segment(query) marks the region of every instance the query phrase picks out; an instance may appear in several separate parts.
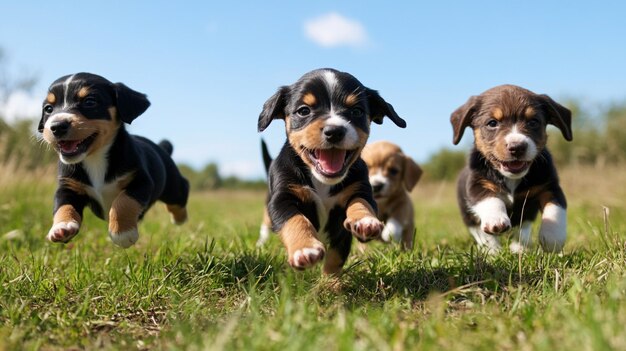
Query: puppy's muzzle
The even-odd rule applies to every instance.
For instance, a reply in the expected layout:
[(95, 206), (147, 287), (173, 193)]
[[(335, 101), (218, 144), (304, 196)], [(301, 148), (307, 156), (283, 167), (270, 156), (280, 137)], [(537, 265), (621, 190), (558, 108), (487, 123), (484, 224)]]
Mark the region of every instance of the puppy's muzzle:
[(50, 130), (54, 136), (58, 138), (63, 136), (67, 134), (71, 126), (70, 122), (65, 120), (60, 120), (62, 121), (57, 121), (52, 123), (50, 126)]
[(507, 149), (511, 156), (516, 157), (521, 157), (525, 156), (526, 153), (528, 148), (528, 144), (525, 142), (511, 142), (506, 145)]
[(347, 132), (347, 129), (342, 126), (338, 126), (328, 125), (323, 128), (323, 132), (324, 138), (328, 143), (335, 144), (340, 143), (344, 138)]
[(371, 184), (374, 194), (378, 194), (379, 193), (383, 190), (384, 186), (384, 184), (380, 183), (373, 183)]

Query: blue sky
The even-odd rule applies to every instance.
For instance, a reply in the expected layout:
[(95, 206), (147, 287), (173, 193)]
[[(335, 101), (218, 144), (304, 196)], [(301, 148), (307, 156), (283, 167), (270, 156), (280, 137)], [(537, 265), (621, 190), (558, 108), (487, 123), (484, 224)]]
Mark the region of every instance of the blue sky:
[(616, 1), (408, 1), (396, 2), (374, 1), (187, 1), (5, 1), (0, 4), (0, 46), (6, 51), (10, 73), (35, 72), (40, 79), (18, 110), (36, 112), (50, 82), (63, 75), (81, 71), (93, 72), (147, 94), (153, 106), (130, 126), (131, 132), (157, 140), (167, 137), (175, 144), (174, 160), (199, 167), (208, 162), (218, 162), (221, 172), (253, 179), (264, 176), (259, 147), (260, 137), (264, 137), (275, 155), (285, 140), (284, 124), (278, 120), (263, 134), (257, 133), (256, 122), (263, 103), (281, 85), (291, 84), (307, 71), (322, 67), (331, 67), (351, 73), (367, 86), (377, 90), (409, 124), (405, 130), (388, 123), (373, 126), (370, 140), (388, 139), (397, 143), (410, 155), (422, 162), (441, 147), (452, 147), (449, 114), (471, 96), (498, 84), (513, 83), (560, 100), (576, 98), (592, 105), (626, 100), (626, 2)]

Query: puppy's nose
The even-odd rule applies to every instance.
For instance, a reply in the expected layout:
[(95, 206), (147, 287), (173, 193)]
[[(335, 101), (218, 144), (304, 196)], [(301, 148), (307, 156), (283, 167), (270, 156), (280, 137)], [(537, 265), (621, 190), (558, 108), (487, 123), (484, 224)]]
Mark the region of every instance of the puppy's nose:
[(331, 143), (335, 143), (339, 142), (343, 139), (346, 134), (347, 130), (345, 127), (341, 126), (325, 126), (323, 129), (323, 133), (326, 140), (327, 141)]
[(55, 137), (60, 137), (66, 134), (68, 131), (70, 127), (70, 123), (67, 121), (58, 121), (56, 122), (55, 122), (50, 125), (50, 129)]
[(512, 156), (523, 156), (526, 152), (528, 146), (527, 143), (523, 142), (513, 142), (506, 145), (509, 152)]
[(379, 192), (383, 189), (384, 185), (385, 184), (377, 183), (373, 183), (372, 185), (372, 189), (374, 193), (378, 193)]

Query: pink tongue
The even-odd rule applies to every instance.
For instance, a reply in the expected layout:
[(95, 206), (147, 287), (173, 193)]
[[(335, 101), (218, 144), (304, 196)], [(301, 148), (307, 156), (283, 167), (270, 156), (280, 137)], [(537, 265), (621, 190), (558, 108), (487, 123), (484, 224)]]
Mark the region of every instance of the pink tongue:
[(346, 150), (334, 149), (326, 149), (324, 150), (317, 150), (317, 157), (321, 168), (325, 173), (332, 174), (337, 173), (342, 170), (346, 154)]
[(522, 169), (525, 165), (525, 162), (521, 161), (511, 161), (506, 163), (506, 167), (512, 170), (518, 170)]
[(76, 151), (77, 148), (81, 141), (79, 140), (74, 140), (72, 141), (68, 140), (66, 141), (61, 141), (60, 140), (59, 145), (62, 151), (66, 153), (70, 153)]

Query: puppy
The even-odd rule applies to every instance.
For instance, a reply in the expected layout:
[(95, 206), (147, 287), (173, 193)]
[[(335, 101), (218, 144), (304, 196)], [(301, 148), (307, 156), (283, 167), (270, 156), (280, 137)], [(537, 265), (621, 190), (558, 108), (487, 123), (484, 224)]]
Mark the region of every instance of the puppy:
[(415, 229), (413, 204), (410, 198), (410, 192), (418, 182), (423, 172), (419, 165), (403, 153), (400, 147), (392, 143), (384, 141), (379, 141), (366, 145), (362, 152), (361, 156), (369, 168), (369, 178), (373, 191), (373, 195), (378, 207), (378, 218), (386, 224), (380, 238), (386, 242), (402, 242), (402, 249), (411, 249), (413, 245), (414, 233)]
[(377, 92), (364, 86), (350, 74), (331, 69), (319, 69), (307, 73), (292, 85), (282, 87), (266, 101), (258, 121), (258, 131), (264, 131), (274, 119), (285, 120), (287, 140), (276, 159), (272, 161), (269, 170), (269, 192), (267, 208), (273, 231), (279, 234), (287, 250), (289, 264), (296, 269), (303, 269), (315, 265), (325, 257), (323, 272), (330, 274), (339, 273), (349, 255), (353, 233), (360, 241), (366, 241), (379, 237), (384, 225), (376, 218), (376, 206), (368, 179), (367, 166), (359, 156), (368, 139), (371, 121), (381, 124), (384, 116), (388, 116), (395, 124), (403, 128), (407, 125)]
[(539, 241), (544, 251), (557, 252), (562, 250), (566, 239), (566, 198), (560, 186), (556, 170), (546, 144), (547, 139), (546, 126), (551, 124), (559, 128), (564, 138), (572, 141), (571, 112), (545, 95), (540, 95), (514, 85), (503, 85), (492, 88), (477, 96), (472, 97), (450, 115), (454, 134), (453, 143), (458, 144), (466, 127), (472, 127), (474, 134), (474, 146), (469, 156), (468, 164), (462, 171), (458, 180), (458, 202), (463, 219), (477, 243), (493, 253), (502, 248), (497, 236), (510, 229), (512, 225), (520, 225), (519, 242), (513, 242), (510, 247), (513, 251), (523, 250), (531, 244), (530, 234), (532, 222), (541, 210), (542, 216), (541, 227), (539, 231)]
[(170, 156), (172, 152), (172, 145), (164, 140), (159, 146), (142, 137), (130, 135), (124, 127), (124, 123), (130, 123), (147, 109), (150, 104), (145, 95), (132, 90), (121, 83), (113, 83), (100, 76), (88, 73), (78, 73), (60, 78), (51, 84), (43, 104), (42, 116), (38, 128), (44, 139), (59, 154), (58, 188), (55, 194), (53, 225), (46, 237), (53, 242), (69, 242), (79, 231), (85, 206), (89, 206), (96, 216), (109, 221), (109, 235), (114, 243), (126, 249), (138, 240), (137, 222), (156, 200), (164, 201), (174, 223), (180, 224), (187, 219), (186, 205), (190, 185), (181, 175)]

